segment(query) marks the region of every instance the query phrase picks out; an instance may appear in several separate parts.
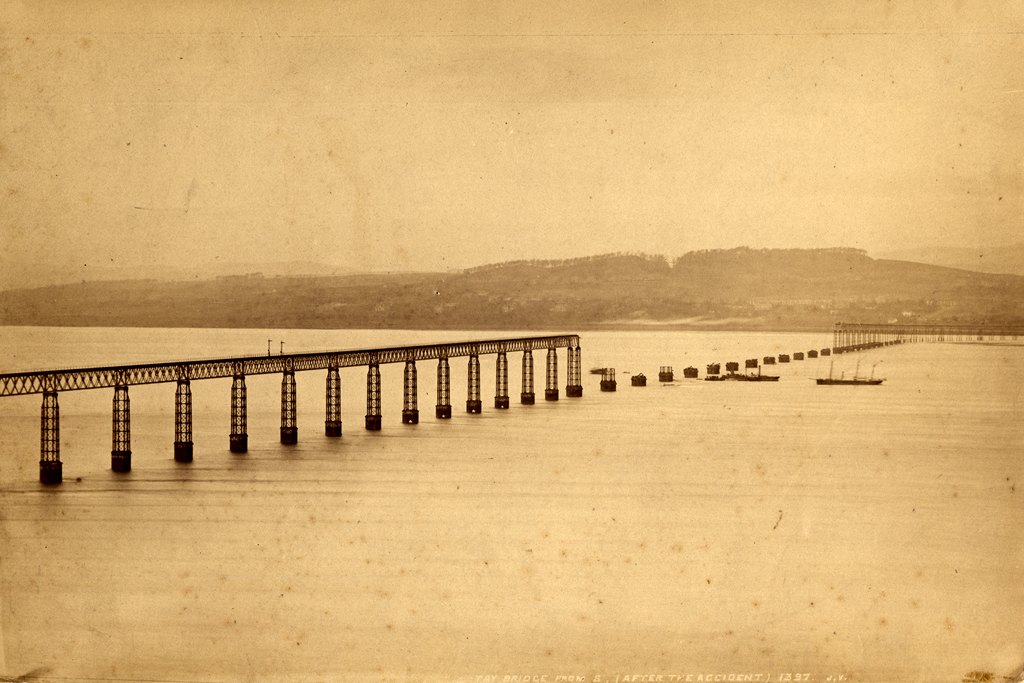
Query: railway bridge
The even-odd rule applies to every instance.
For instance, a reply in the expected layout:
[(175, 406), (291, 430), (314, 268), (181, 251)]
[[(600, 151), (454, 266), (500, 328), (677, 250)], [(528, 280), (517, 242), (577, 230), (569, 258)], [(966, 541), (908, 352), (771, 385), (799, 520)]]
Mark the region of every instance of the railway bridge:
[(1016, 325), (998, 325), (985, 323), (960, 325), (954, 324), (895, 324), (849, 323), (837, 322), (833, 331), (832, 353), (845, 353), (895, 344), (914, 342), (952, 342), (1016, 340), (1024, 336), (1024, 326)]
[(468, 357), (467, 413), (482, 412), (480, 355), (495, 354), (496, 383), (495, 409), (508, 409), (510, 403), (507, 353), (522, 352), (521, 404), (535, 403), (533, 351), (546, 351), (545, 400), (559, 400), (557, 348), (567, 348), (567, 397), (582, 397), (580, 336), (559, 335), (350, 350), (162, 362), (133, 365), (67, 369), (0, 374), (0, 396), (42, 394), (40, 481), (48, 485), (62, 482), (60, 452), (58, 392), (113, 387), (113, 430), (111, 468), (119, 473), (131, 470), (129, 386), (146, 384), (176, 383), (174, 459), (180, 462), (193, 461), (191, 381), (231, 377), (229, 449), (235, 453), (245, 453), (248, 448), (245, 378), (250, 375), (275, 374), (282, 375), (280, 440), (284, 444), (297, 444), (296, 393), (295, 372), (326, 369), (326, 410), (325, 433), (329, 438), (342, 436), (340, 368), (367, 366), (365, 429), (381, 430), (381, 364), (404, 363), (402, 423), (415, 424), (419, 420), (416, 361), (437, 359), (437, 392), (436, 418), (451, 418), (450, 358)]

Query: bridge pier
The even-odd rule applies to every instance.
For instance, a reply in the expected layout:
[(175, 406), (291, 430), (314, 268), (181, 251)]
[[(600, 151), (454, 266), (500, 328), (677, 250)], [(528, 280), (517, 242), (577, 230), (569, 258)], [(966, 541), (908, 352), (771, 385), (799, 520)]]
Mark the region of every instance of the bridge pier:
[(244, 374), (234, 374), (231, 392), (231, 418), (230, 451), (234, 453), (247, 453), (247, 411), (245, 378)]
[(552, 401), (559, 401), (557, 352), (553, 347), (548, 349), (546, 367), (546, 377), (545, 400)]
[(341, 395), (339, 371), (337, 367), (329, 367), (326, 383), (326, 408), (325, 435), (329, 437), (340, 437), (342, 433), (341, 408)]
[(291, 445), (297, 443), (297, 389), (293, 369), (286, 369), (283, 373), (281, 391), (281, 417), (280, 440), (282, 444)]
[(466, 404), (467, 413), (478, 414), (482, 412), (482, 402), (480, 396), (480, 369), (479, 356), (475, 354), (469, 355), (468, 372), (468, 396)]
[(40, 482), (44, 484), (58, 484), (62, 482), (62, 464), (60, 460), (59, 423), (59, 409), (56, 391), (46, 391), (43, 395), (43, 400), (41, 410), (41, 456), (39, 464), (40, 468)]
[(381, 408), (380, 375), (379, 364), (374, 363), (369, 365), (367, 377), (367, 412), (365, 416), (365, 429), (373, 431), (377, 431), (381, 429)]
[(131, 470), (130, 429), (130, 403), (127, 386), (119, 384), (115, 388), (113, 400), (113, 439), (111, 455), (111, 469), (116, 472), (127, 472)]
[(568, 359), (567, 381), (566, 392), (567, 397), (582, 397), (583, 393), (582, 380), (582, 369), (581, 348), (569, 346), (567, 349)]
[[(617, 389), (617, 383), (615, 369), (613, 368), (604, 368), (602, 374), (602, 378), (600, 382), (600, 390), (603, 392), (615, 392)], [(718, 375), (718, 370), (716, 369), (713, 373), (709, 370), (713, 369), (709, 366), (708, 375)]]
[(499, 351), (497, 355), (496, 364), (496, 385), (495, 408), (500, 409), (508, 409), (510, 404), (508, 392), (508, 367), (506, 351)]
[(437, 373), (437, 389), (436, 418), (443, 419), (450, 419), (452, 414), (452, 409), (450, 401), (450, 369), (448, 360), (445, 356), (438, 360)]
[(533, 369), (534, 370), (532, 350), (526, 349), (523, 354), (522, 365), (522, 381), (521, 404), (534, 405), (535, 401)]
[(175, 395), (175, 428), (174, 461), (185, 463), (192, 462), (193, 458), (192, 423), (192, 399), (189, 379), (178, 379)]
[(419, 413), (417, 403), (417, 374), (414, 360), (407, 360), (404, 373), (404, 403), (403, 407), (402, 420), (404, 424), (418, 424), (419, 418)]

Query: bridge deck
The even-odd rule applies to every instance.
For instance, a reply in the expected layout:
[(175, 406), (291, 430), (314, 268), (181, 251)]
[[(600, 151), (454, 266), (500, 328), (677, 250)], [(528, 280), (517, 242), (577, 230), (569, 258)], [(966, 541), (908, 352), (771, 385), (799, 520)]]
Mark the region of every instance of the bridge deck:
[(965, 324), (919, 323), (908, 324), (902, 323), (859, 323), (837, 322), (835, 326), (836, 331), (855, 332), (869, 332), (927, 336), (932, 335), (972, 335), (995, 336), (1024, 336), (1024, 326), (1017, 324)]
[(421, 345), (257, 356), (245, 356), (215, 359), (177, 361), (102, 367), (34, 371), (0, 374), (0, 396), (9, 396), (147, 384), (230, 377), (234, 376), (282, 373), (286, 370), (300, 371), (403, 362), (563, 347), (579, 348), (579, 335), (556, 335), (550, 336), (481, 340)]

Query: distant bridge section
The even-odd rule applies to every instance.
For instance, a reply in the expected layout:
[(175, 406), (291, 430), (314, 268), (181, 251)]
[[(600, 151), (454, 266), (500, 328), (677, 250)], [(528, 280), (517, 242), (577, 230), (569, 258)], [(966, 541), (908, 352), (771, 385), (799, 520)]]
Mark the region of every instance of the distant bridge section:
[(63, 466), (60, 460), (58, 392), (104, 388), (114, 388), (112, 469), (123, 473), (131, 470), (129, 386), (176, 382), (174, 458), (182, 463), (193, 461), (191, 381), (232, 377), (230, 451), (242, 454), (247, 451), (246, 375), (282, 374), (281, 443), (297, 444), (295, 371), (327, 370), (325, 435), (331, 437), (341, 436), (339, 368), (368, 366), (366, 430), (381, 429), (380, 364), (404, 363), (402, 422), (410, 425), (418, 422), (416, 361), (438, 360), (436, 418), (451, 418), (449, 358), (469, 358), (467, 413), (481, 413), (479, 355), (496, 354), (496, 385), (495, 408), (509, 409), (507, 352), (523, 352), (521, 404), (535, 403), (533, 350), (546, 351), (545, 400), (559, 400), (557, 348), (566, 348), (568, 357), (566, 396), (582, 397), (580, 336), (576, 335), (556, 335), (365, 349), (164, 362), (130, 365), (63, 369), (0, 374), (0, 396), (42, 394), (40, 480), (44, 483), (61, 483)]
[(993, 340), (1017, 340), (1024, 336), (1024, 325), (993, 325), (989, 324), (961, 325), (939, 324), (893, 324), (849, 323), (837, 322), (833, 334), (832, 353), (843, 353), (909, 342), (961, 342)]

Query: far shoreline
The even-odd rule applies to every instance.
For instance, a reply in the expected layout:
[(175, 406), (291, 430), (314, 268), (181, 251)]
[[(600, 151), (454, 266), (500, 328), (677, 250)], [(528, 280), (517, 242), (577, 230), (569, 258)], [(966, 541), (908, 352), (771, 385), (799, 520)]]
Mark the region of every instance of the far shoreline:
[[(627, 322), (566, 324), (557, 328), (550, 326), (496, 326), (492, 325), (436, 326), (344, 326), (312, 325), (301, 326), (287, 325), (195, 325), (137, 324), (113, 325), (105, 322), (57, 324), (7, 324), (0, 322), (0, 328), (67, 329), (84, 328), (135, 329), (271, 330), (351, 330), (437, 332), (476, 331), (515, 332), (548, 332), (558, 329), (567, 333), (590, 332), (674, 332), (787, 333), (831, 333), (834, 326), (825, 327), (813, 325), (743, 325), (732, 319), (717, 323), (691, 324), (672, 322), (661, 323), (657, 322), (631, 323)], [(953, 324), (937, 322), (936, 325)]]

